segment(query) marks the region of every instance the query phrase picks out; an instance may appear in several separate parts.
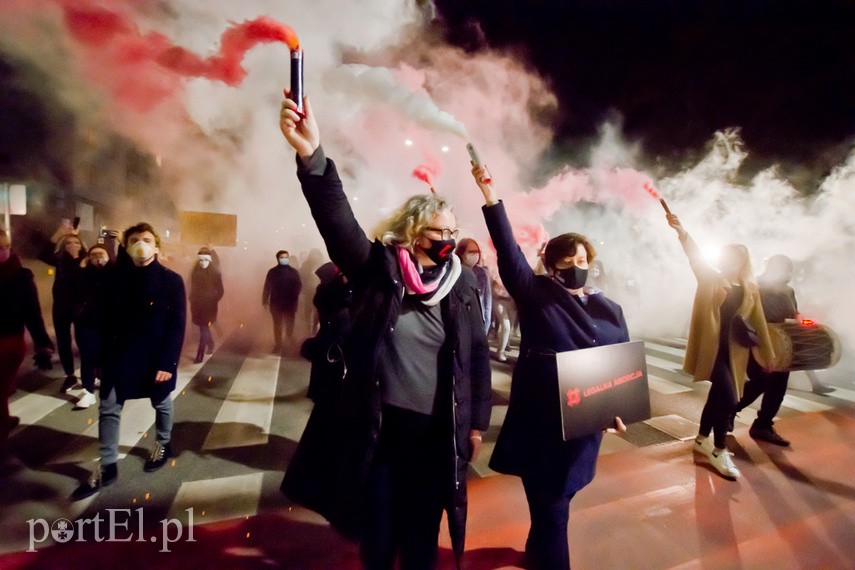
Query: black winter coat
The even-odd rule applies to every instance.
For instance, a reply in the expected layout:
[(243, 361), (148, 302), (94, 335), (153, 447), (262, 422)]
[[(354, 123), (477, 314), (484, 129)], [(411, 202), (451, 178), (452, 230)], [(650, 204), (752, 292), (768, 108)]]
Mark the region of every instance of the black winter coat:
[(336, 394), (345, 371), (343, 349), (344, 341), (351, 328), (351, 305), (353, 297), (352, 289), (349, 283), (345, 283), (342, 275), (338, 275), (317, 285), (313, 302), (318, 312), (320, 324), (319, 329), (315, 337), (306, 341), (303, 346), (308, 346), (308, 354), (303, 355), (312, 361), (308, 393), (308, 397), (316, 402), (327, 397), (331, 394)]
[(39, 259), (55, 268), (55, 276), (52, 288), (53, 302), (52, 310), (54, 314), (63, 314), (72, 317), (80, 302), (80, 282), (82, 271), (81, 263), (87, 254), (86, 249), (82, 247), (78, 258), (74, 258), (63, 250), (56, 252), (53, 244), (48, 244), (38, 255)]
[[(180, 275), (162, 266), (156, 259), (145, 267), (136, 267), (122, 248), (118, 256), (116, 284), (110, 304), (112, 320), (106, 341), (106, 360), (101, 388), (101, 396), (106, 396), (115, 385), (118, 401), (141, 398), (162, 399), (175, 389), (177, 369), (184, 338), (186, 322), (186, 297), (184, 283)], [(172, 372), (172, 379), (164, 382), (155, 382), (156, 371)]]
[(53, 344), (46, 331), (41, 312), (40, 305), (32, 271), (22, 266), (20, 259), (16, 254), (12, 253), (6, 261), (0, 264), (0, 337), (7, 336), (23, 336), (25, 326), (29, 331), (36, 349), (53, 348)]
[(98, 329), (105, 332), (111, 320), (111, 300), (115, 294), (116, 280), (116, 265), (111, 262), (100, 268), (90, 264), (83, 268), (78, 276), (77, 292), (78, 305), (74, 313), (74, 326)]
[(288, 313), (296, 313), (299, 297), (302, 287), (302, 281), (298, 271), (292, 266), (277, 265), (268, 271), (265, 281), (262, 300), (263, 304), (269, 304), (271, 309), (276, 309)]
[(197, 263), (191, 273), (189, 298), (192, 320), (192, 324), (199, 326), (206, 326), (217, 321), (218, 305), (224, 294), (224, 290), (221, 273), (212, 264), (203, 270)]
[[(332, 260), (348, 278), (354, 292), (352, 331), (345, 346), (347, 373), (338, 398), (328, 404), (322, 400), (315, 407), (284, 479), (283, 490), (291, 499), (321, 513), (345, 536), (358, 537), (362, 510), (362, 485), (376, 449), (381, 427), (382, 400), (376, 370), (379, 355), (384, 348), (388, 332), (397, 322), (404, 290), (394, 247), (369, 240), (355, 219), (333, 162), (327, 159), (325, 173), (313, 175), (302, 169), (297, 170), (303, 191)], [(443, 505), (447, 512), (454, 551), (459, 555), (463, 553), (466, 515), (466, 474), (471, 452), (469, 438), (471, 429), (486, 430), (489, 426), (491, 399), (489, 355), (479, 307), (477, 285), (471, 270), (464, 270), (451, 292), (440, 303), (447, 339), (441, 350), (437, 412), (447, 416), (454, 435), (448, 443), (450, 466), (447, 482), (451, 504)]]
[(491, 458), (490, 467), (499, 472), (528, 478), (555, 493), (571, 493), (579, 490), (593, 479), (602, 433), (563, 441), (558, 401), (559, 393), (554, 353), (630, 341), (621, 307), (600, 293), (588, 294), (586, 304), (549, 277), (535, 275), (515, 240), (503, 204), (483, 207), (489, 232), (497, 252), (499, 272), (504, 285), (517, 304), (521, 330), (520, 356), (513, 374), (508, 411)]

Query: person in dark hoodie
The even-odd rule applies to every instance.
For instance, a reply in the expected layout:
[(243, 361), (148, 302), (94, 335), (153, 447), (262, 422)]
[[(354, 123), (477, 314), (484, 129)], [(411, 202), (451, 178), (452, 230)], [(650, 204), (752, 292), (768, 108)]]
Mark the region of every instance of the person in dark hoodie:
[(198, 252), (196, 262), (190, 276), (190, 290), (189, 297), (192, 323), (199, 328), (200, 337), (195, 362), (199, 364), (203, 361), (205, 354), (212, 354), (215, 346), (211, 328), (217, 319), (218, 305), (224, 294), (224, 290), (222, 278), (218, 265), (214, 263), (214, 251), (207, 247), (202, 247)]
[(334, 394), (346, 371), (342, 346), (351, 326), (352, 288), (345, 275), (331, 262), (327, 262), (314, 271), (320, 281), (312, 301), (319, 315), (319, 329), (315, 336), (304, 343), (301, 353), (312, 362), (308, 392), (308, 397), (316, 402)]
[(81, 365), (80, 370), (83, 392), (75, 404), (75, 408), (80, 409), (88, 408), (96, 402), (95, 389), (95, 380), (102, 375), (105, 338), (108, 332), (109, 318), (109, 299), (115, 285), (115, 266), (110, 256), (108, 247), (102, 244), (96, 244), (91, 247), (83, 264), (79, 279), (79, 305), (75, 312), (74, 324), (76, 341), (79, 348)]
[[(502, 282), (517, 305), (521, 329), (520, 356), (513, 373), (508, 410), (499, 434), (490, 463), (492, 470), (521, 477), (530, 512), (531, 524), (525, 547), (526, 567), (540, 569), (566, 569), (570, 567), (568, 540), (569, 504), (576, 493), (593, 480), (602, 432), (564, 441), (558, 403), (559, 395), (555, 353), (629, 342), (628, 329), (621, 307), (600, 292), (586, 286), (588, 266), (596, 256), (595, 248), (584, 235), (565, 233), (550, 240), (543, 251), (542, 262), (547, 275), (536, 275), (516, 242), (504, 207), (483, 166), (473, 166), (472, 174), (485, 199), (483, 211), (489, 233), (497, 253), (498, 268)], [(615, 429), (625, 429), (619, 418), (615, 418)]]
[[(446, 200), (434, 195), (412, 196), (389, 218), (372, 242), (356, 221), (333, 162), (325, 157), (309, 99), (304, 97), (304, 114), (297, 114), (295, 103), (287, 98), (281, 108), (280, 129), (297, 154), (297, 173), (306, 199), (332, 261), (340, 268), (353, 288), (352, 329), (345, 343), (346, 378), (333, 404), (334, 412), (322, 416), (323, 402), (317, 403), (283, 481), (283, 490), (293, 500), (321, 513), (344, 535), (360, 539), (360, 558), (366, 568), (393, 568), (397, 559), (400, 569), (436, 567), (439, 530), (443, 512), (447, 513), (453, 552), (459, 561), (464, 549), (466, 513), (466, 478), (469, 462), (480, 449), (482, 432), (490, 425), (491, 395), (489, 357), (474, 274), (453, 253), (458, 224)], [(316, 417), (326, 417), (330, 423), (313, 421)]]
[(148, 472), (160, 469), (172, 455), (171, 438), (173, 419), (173, 405), (171, 393), (176, 388), (176, 375), (185, 333), (187, 303), (183, 278), (159, 263), (160, 239), (151, 224), (139, 223), (124, 231), (117, 259), (116, 281), (109, 307), (112, 320), (106, 345), (106, 358), (100, 392), (99, 419), (100, 464), (91, 476), (74, 491), (72, 499), (77, 500), (93, 495), (103, 487), (113, 484), (118, 477), (118, 455), (120, 418), (124, 402), (131, 399), (148, 398), (155, 410), (156, 440), (143, 469)]
[(291, 266), (289, 251), (281, 250), (276, 253), (277, 265), (269, 270), (266, 276), (262, 296), (262, 305), (270, 310), (273, 322), (274, 347), (272, 352), (279, 353), (283, 350), (282, 337), (282, 325), (284, 321), (286, 335), (289, 342), (293, 342), (295, 320), (302, 283), (298, 270)]
[(63, 222), (51, 238), (51, 242), (39, 256), (41, 260), (55, 268), (55, 275), (52, 291), (53, 296), (52, 317), (56, 339), (56, 345), (62, 367), (65, 374), (65, 379), (60, 388), (60, 392), (66, 392), (78, 385), (75, 373), (75, 363), (72, 348), (72, 327), (75, 311), (79, 304), (78, 294), (80, 289), (79, 284), (81, 269), (81, 263), (86, 256), (86, 248), (76, 230), (68, 219)]
[(36, 362), (40, 368), (49, 368), (54, 346), (46, 331), (32, 271), (23, 267), (19, 258), (12, 250), (9, 236), (4, 230), (0, 230), (0, 316), (0, 396), (2, 403), (0, 407), (0, 454), (5, 454), (8, 435), (19, 423), (19, 418), (10, 415), (8, 401), (15, 388), (14, 381), (26, 351), (24, 332), (25, 328), (30, 332), (36, 351)]

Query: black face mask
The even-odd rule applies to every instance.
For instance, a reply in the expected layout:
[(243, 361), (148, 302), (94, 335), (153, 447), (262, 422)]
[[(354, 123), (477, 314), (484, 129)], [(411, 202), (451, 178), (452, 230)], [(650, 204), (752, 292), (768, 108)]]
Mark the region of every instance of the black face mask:
[(456, 246), (456, 242), (454, 239), (444, 240), (432, 240), (426, 237), (430, 242), (430, 247), (426, 249), (422, 248), (428, 258), (438, 264), (442, 264), (449, 260)]
[(572, 266), (568, 268), (559, 270), (555, 269), (555, 279), (566, 288), (570, 290), (582, 289), (587, 281), (588, 269), (584, 269), (577, 266)]

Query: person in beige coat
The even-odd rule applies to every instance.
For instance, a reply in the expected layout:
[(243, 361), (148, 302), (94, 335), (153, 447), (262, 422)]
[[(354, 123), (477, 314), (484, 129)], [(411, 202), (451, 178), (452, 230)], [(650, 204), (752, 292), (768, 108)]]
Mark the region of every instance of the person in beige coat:
[[(698, 282), (694, 303), (683, 370), (697, 381), (709, 380), (712, 384), (701, 416), (699, 433), (692, 450), (706, 457), (714, 468), (727, 478), (735, 479), (741, 475), (733, 463), (725, 445), (726, 436), (746, 380), (746, 372), (752, 347), (759, 362), (769, 362), (774, 356), (757, 284), (754, 279), (747, 248), (741, 244), (729, 244), (722, 249), (718, 271), (709, 265), (695, 242), (682, 226), (676, 215), (670, 214), (666, 217), (670, 226), (675, 229)], [(708, 437), (712, 433), (714, 437), (712, 444)]]

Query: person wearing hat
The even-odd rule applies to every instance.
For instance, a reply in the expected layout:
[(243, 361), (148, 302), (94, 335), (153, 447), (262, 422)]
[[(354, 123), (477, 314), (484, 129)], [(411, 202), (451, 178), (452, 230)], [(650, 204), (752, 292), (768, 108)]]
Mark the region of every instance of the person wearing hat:
[(200, 336), (195, 362), (202, 363), (205, 354), (213, 354), (215, 345), (211, 329), (217, 318), (218, 305), (224, 294), (224, 290), (222, 278), (218, 265), (214, 263), (215, 255), (214, 251), (207, 247), (203, 247), (198, 251), (197, 259), (190, 277), (190, 290), (189, 297), (192, 323), (199, 328)]
[(110, 313), (108, 300), (115, 283), (115, 267), (107, 246), (99, 243), (92, 246), (81, 264), (82, 268), (79, 278), (78, 304), (75, 310), (74, 326), (76, 342), (79, 348), (81, 365), (80, 370), (83, 394), (76, 400), (75, 409), (87, 408), (96, 402), (95, 389), (95, 379), (101, 375), (104, 342), (106, 337)]
[(299, 297), (302, 287), (302, 281), (298, 270), (291, 266), (289, 252), (285, 250), (280, 250), (276, 253), (277, 265), (270, 269), (266, 276), (263, 290), (262, 303), (264, 307), (269, 309), (273, 321), (274, 347), (272, 352), (277, 353), (282, 352), (282, 324), (284, 320), (286, 334), (290, 343), (293, 339), (295, 318), (297, 310)]

